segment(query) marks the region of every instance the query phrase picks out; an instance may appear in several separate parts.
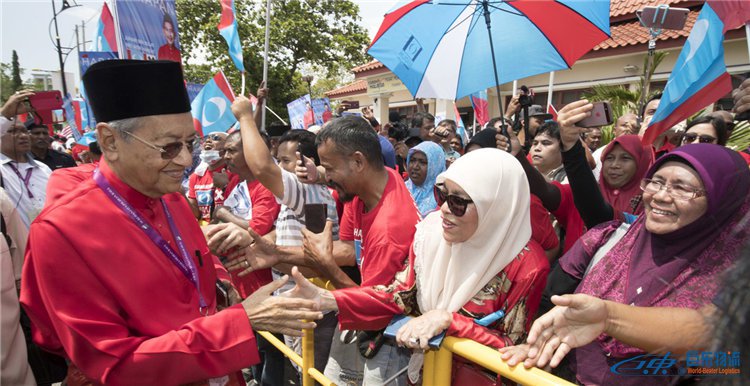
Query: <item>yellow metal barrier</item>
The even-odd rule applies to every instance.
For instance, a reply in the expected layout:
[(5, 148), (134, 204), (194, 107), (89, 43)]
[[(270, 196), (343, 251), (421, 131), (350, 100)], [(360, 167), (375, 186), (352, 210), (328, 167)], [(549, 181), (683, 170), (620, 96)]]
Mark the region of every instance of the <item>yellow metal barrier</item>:
[[(442, 386), (451, 386), (451, 370), (452, 354), (456, 354), (470, 361), (494, 372), (503, 377), (524, 385), (555, 386), (575, 386), (569, 382), (537, 368), (526, 369), (522, 364), (512, 367), (508, 366), (501, 358), (501, 354), (496, 350), (468, 339), (447, 336), (444, 340), (440, 350), (426, 353), (423, 372), (425, 385)], [(427, 382), (429, 375), (431, 382)]]
[(331, 380), (324, 376), (321, 372), (314, 368), (314, 347), (313, 330), (308, 329), (303, 331), (302, 344), (302, 356), (299, 355), (270, 333), (265, 331), (259, 331), (258, 333), (279, 350), (283, 354), (302, 369), (302, 382), (303, 386), (314, 386), (314, 380), (324, 386), (337, 386)]

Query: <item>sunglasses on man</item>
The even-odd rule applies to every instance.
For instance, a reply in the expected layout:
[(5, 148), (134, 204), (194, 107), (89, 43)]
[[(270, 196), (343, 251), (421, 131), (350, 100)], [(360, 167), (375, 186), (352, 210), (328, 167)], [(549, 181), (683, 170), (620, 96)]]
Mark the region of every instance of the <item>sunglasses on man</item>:
[(182, 141), (169, 143), (162, 146), (156, 145), (137, 136), (127, 131), (122, 132), (130, 136), (131, 136), (139, 141), (155, 150), (160, 151), (162, 160), (171, 160), (177, 157), (180, 153), (184, 145), (187, 146), (188, 152), (192, 154), (195, 148), (199, 146), (200, 141), (197, 137), (191, 141), (183, 142)]
[(454, 215), (458, 217), (462, 217), (466, 212), (468, 205), (474, 201), (456, 195), (448, 194), (443, 183), (434, 185), (434, 191), (437, 203), (439, 207), (447, 202), (450, 212)]

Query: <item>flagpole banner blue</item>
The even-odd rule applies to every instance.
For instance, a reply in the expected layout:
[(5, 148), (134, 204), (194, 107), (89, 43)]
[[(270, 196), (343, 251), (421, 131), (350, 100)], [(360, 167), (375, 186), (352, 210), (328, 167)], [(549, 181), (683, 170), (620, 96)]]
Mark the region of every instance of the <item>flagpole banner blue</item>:
[(287, 104), (291, 128), (294, 129), (306, 129), (315, 123), (315, 118), (312, 106), (312, 102), (309, 94), (307, 94)]
[(328, 121), (332, 118), (332, 114), (330, 106), (330, 102), (328, 98), (317, 98), (312, 100), (312, 108), (314, 113), (315, 123), (317, 125), (322, 125)]
[(97, 51), (79, 51), (79, 59), (80, 75), (83, 76), (91, 65), (98, 62), (106, 60), (117, 59), (118, 57), (118, 52), (105, 51), (101, 52)]
[(128, 59), (153, 60), (169, 60), (181, 62), (179, 37), (174, 0), (115, 0), (115, 5), (118, 18), (123, 50), (123, 58)]

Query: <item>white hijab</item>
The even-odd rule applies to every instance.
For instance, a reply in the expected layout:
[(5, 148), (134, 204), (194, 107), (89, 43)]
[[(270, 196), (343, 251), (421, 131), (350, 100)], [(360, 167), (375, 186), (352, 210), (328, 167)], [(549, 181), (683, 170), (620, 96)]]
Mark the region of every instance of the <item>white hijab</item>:
[(475, 232), (467, 241), (460, 243), (448, 243), (443, 237), (441, 211), (433, 212), (417, 225), (414, 246), (418, 305), (423, 313), (435, 309), (444, 309), (451, 312), (457, 311), (471, 299), (495, 276), (500, 272), (518, 255), (528, 242), (532, 234), (530, 222), (530, 191), (525, 174), (519, 162), (511, 155), (501, 150), (486, 148), (468, 153), (455, 161), (448, 170), (437, 177), (437, 182), (441, 183), (448, 179), (461, 187), (473, 201), (478, 213), (478, 226)]

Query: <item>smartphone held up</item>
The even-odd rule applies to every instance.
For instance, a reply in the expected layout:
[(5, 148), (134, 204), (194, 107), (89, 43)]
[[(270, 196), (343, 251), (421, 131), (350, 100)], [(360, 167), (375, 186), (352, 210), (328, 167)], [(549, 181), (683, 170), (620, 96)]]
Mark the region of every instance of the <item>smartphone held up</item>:
[(583, 119), (576, 124), (577, 126), (582, 127), (589, 128), (607, 126), (613, 124), (613, 116), (611, 104), (607, 101), (593, 102), (593, 108), (590, 116)]

